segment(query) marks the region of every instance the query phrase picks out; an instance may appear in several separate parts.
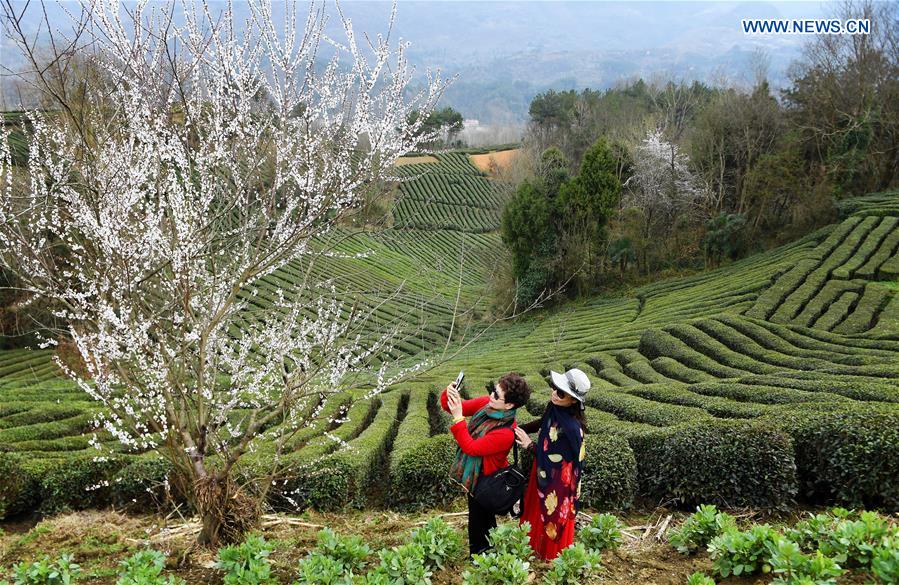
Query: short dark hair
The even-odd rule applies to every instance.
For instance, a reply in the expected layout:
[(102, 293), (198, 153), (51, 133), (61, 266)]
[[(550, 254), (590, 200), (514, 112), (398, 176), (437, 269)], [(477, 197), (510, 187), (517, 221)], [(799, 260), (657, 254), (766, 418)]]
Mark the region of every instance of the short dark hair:
[(505, 402), (512, 404), (517, 408), (526, 405), (530, 397), (531, 390), (526, 380), (520, 375), (516, 373), (508, 373), (500, 378), (499, 382), (502, 386), (504, 390), (504, 398)]

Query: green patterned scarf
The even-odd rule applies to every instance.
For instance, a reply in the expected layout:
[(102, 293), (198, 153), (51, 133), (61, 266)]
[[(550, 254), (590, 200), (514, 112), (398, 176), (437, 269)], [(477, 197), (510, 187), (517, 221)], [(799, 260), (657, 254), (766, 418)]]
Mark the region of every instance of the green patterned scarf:
[[(475, 439), (482, 437), (492, 430), (500, 427), (509, 426), (514, 422), (516, 414), (516, 408), (505, 411), (497, 411), (486, 405), (472, 416), (468, 425), (469, 434)], [(477, 480), (482, 468), (483, 458), (479, 456), (471, 456), (464, 453), (461, 447), (457, 447), (456, 458), (450, 470), (450, 477), (460, 483), (469, 493), (473, 493)]]

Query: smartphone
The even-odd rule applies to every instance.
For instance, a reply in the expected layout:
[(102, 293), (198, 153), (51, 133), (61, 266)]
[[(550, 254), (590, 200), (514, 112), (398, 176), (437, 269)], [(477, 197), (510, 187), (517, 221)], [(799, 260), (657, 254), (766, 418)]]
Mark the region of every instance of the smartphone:
[(454, 383), (454, 387), (459, 390), (460, 385), (462, 382), (464, 378), (464, 371), (460, 371), (460, 372), (456, 379)]

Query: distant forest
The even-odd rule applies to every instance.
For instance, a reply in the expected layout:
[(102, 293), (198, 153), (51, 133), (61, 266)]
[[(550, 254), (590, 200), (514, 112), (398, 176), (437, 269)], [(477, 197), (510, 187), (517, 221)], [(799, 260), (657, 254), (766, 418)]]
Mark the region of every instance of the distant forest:
[[(641, 79), (610, 90), (546, 91), (531, 101), (523, 155), (509, 177), (519, 188), (506, 211), (503, 235), (516, 259), (515, 278), (530, 280), (524, 299), (571, 279), (580, 292), (629, 276), (642, 281), (664, 271), (715, 265), (792, 240), (834, 220), (839, 199), (890, 189), (899, 185), (899, 33), (896, 4), (866, 4), (842, 16), (870, 18), (876, 27), (868, 36), (817, 36), (807, 44), (802, 57), (790, 67), (790, 86), (775, 94), (766, 78), (764, 62), (758, 63), (756, 82), (750, 90), (682, 82), (648, 83)], [(596, 210), (599, 243), (605, 252), (600, 267), (578, 265), (585, 252), (573, 253), (571, 241), (584, 238), (565, 223), (576, 212), (570, 193), (580, 180), (581, 188), (609, 189), (611, 194), (593, 193), (593, 198), (609, 201), (610, 210)], [(590, 187), (580, 178), (584, 171), (611, 175)]]

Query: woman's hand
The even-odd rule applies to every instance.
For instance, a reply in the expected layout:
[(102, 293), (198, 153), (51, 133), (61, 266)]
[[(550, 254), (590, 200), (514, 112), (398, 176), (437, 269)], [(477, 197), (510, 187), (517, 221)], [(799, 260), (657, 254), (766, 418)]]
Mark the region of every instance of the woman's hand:
[(452, 383), (446, 388), (447, 398), (447, 405), (450, 412), (454, 419), (462, 418), (462, 401), (458, 391)]
[(516, 442), (523, 448), (527, 449), (532, 442), (532, 441), (526, 431), (519, 427), (515, 427)]

